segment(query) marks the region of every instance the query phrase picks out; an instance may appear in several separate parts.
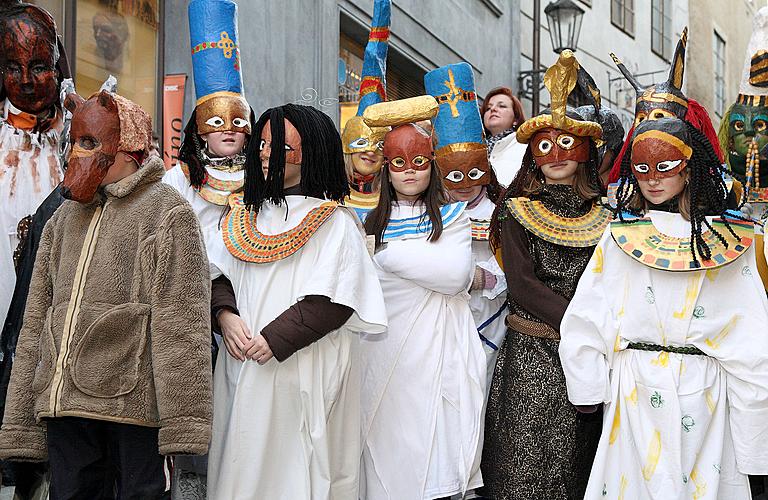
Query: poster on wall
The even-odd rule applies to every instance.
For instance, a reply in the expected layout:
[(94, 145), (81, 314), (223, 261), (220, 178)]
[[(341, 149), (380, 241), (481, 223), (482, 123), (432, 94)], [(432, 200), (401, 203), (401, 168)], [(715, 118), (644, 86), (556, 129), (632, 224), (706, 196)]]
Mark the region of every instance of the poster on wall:
[(178, 161), (178, 154), (181, 143), (181, 136), (183, 128), (183, 114), (186, 74), (171, 74), (165, 76), (163, 91), (163, 159), (166, 169), (172, 168)]

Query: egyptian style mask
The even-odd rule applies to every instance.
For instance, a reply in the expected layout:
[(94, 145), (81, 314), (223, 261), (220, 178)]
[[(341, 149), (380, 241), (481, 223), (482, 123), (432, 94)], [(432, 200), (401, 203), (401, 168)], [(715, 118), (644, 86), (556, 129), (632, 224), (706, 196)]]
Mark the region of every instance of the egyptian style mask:
[[(285, 162), (288, 164), (301, 165), (302, 159), (302, 152), (301, 137), (298, 131), (292, 123), (284, 118), (284, 140), (282, 146), (285, 150)], [(272, 147), (279, 147), (281, 145), (273, 144), (272, 137), (272, 129), (271, 122), (269, 119), (262, 129), (259, 150), (262, 161), (270, 157)]]
[(602, 127), (597, 122), (586, 120), (573, 109), (567, 106), (568, 95), (578, 85), (586, 84), (587, 80), (591, 83), (591, 87), (586, 87), (588, 92), (596, 98), (593, 110), (599, 109), (599, 96), (592, 80), (580, 67), (572, 51), (566, 49), (561, 53), (557, 62), (546, 71), (544, 80), (551, 97), (551, 110), (545, 112), (524, 122), (517, 131), (518, 142), (529, 144), (529, 149), (536, 165), (540, 166), (570, 159), (585, 164), (590, 158), (591, 143), (597, 144), (601, 141)]
[(151, 140), (151, 121), (149, 115), (138, 105), (118, 95), (102, 91), (86, 100), (76, 94), (70, 94), (65, 101), (65, 106), (73, 113), (70, 128), (71, 149), (68, 158), (68, 165), (62, 185), (62, 193), (66, 198), (83, 203), (90, 203), (113, 163), (118, 152), (130, 153), (135, 158), (141, 159), (146, 156)]
[(439, 111), (433, 122), (434, 127), (433, 134), (436, 143), (435, 150), (436, 161), (442, 175), (445, 187), (450, 190), (489, 184), (491, 178), (482, 120), (479, 112), (472, 69), (468, 63), (459, 63), (438, 68), (426, 74), (424, 79), (425, 89), (439, 102)]
[[(384, 138), (390, 127), (377, 127), (367, 125), (363, 118), (363, 113), (369, 106), (386, 101), (386, 65), (391, 18), (391, 0), (375, 0), (374, 4), (371, 28), (364, 56), (357, 114), (348, 120), (342, 133), (342, 145), (344, 154), (353, 154), (352, 161), (353, 167), (356, 173), (365, 176), (373, 175), (381, 169), (383, 162), (381, 154)], [(370, 164), (362, 160), (356, 153), (366, 152), (376, 153), (380, 160)]]
[(611, 56), (620, 71), (636, 91), (637, 95), (634, 126), (647, 119), (654, 120), (662, 118), (676, 117), (683, 120), (688, 112), (688, 98), (682, 93), (685, 59), (685, 53), (687, 41), (687, 26), (683, 31), (677, 44), (667, 81), (646, 87), (642, 86), (620, 60), (611, 52)]
[(213, 132), (233, 131), (251, 135), (251, 114), (250, 107), (244, 97), (238, 40), (237, 19), (237, 5), (231, 0), (193, 0), (189, 5), (188, 10), (195, 90), (197, 99), (195, 111), (197, 130), (201, 135)]
[(746, 184), (745, 191), (748, 195), (748, 201), (768, 201), (768, 143), (768, 69), (768, 49), (768, 8), (764, 7), (758, 11), (753, 21), (753, 31), (746, 52), (737, 101), (730, 108), (722, 120), (720, 132), (720, 143), (727, 153), (727, 162), (735, 177)]
[(538, 167), (549, 164), (570, 160), (580, 163), (586, 162), (589, 158), (590, 154), (590, 143), (588, 138), (578, 136), (566, 131), (552, 128), (547, 128), (535, 133), (530, 142), (532, 155), (535, 162)]
[(388, 133), (384, 141), (383, 151), (389, 169), (394, 172), (402, 172), (410, 169), (417, 170), (428, 170), (434, 157), (431, 138), (420, 126), (410, 123), (396, 127)]
[(2, 75), (2, 86), (5, 90), (10, 101), (15, 107), (29, 114), (38, 115), (52, 108), (59, 98), (56, 65), (59, 57), (54, 19), (47, 12), (33, 5), (27, 4), (19, 4), (11, 7), (0, 23), (0, 71)]
[(684, 121), (676, 118), (663, 118), (656, 120), (647, 120), (636, 126), (632, 142), (631, 164), (633, 173), (639, 181), (657, 180), (679, 175), (686, 167), (692, 155), (688, 130)]

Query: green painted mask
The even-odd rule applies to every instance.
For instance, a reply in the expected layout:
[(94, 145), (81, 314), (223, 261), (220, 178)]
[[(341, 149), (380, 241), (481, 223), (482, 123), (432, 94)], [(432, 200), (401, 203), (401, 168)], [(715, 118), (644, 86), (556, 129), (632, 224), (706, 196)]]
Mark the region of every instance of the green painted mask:
[(749, 148), (752, 141), (757, 141), (757, 148), (760, 160), (760, 185), (762, 189), (768, 187), (768, 132), (768, 107), (760, 106), (749, 106), (737, 103), (732, 106), (729, 119), (729, 136), (728, 146), (729, 162), (733, 172), (738, 179), (743, 181), (746, 174), (746, 162)]

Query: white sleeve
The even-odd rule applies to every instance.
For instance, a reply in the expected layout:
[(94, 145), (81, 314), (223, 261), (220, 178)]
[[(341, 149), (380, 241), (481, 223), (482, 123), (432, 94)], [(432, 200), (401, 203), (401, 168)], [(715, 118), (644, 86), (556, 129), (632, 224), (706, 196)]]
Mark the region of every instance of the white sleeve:
[(726, 374), (730, 424), (738, 469), (743, 474), (768, 475), (768, 382), (768, 303), (755, 261), (754, 245), (736, 261), (723, 268), (713, 285), (707, 291), (706, 304), (716, 304), (719, 313), (715, 315), (718, 323), (707, 331), (707, 337), (696, 343), (697, 347), (718, 361)]
[(569, 400), (575, 405), (590, 405), (610, 402), (609, 364), (613, 349), (613, 342), (606, 339), (615, 339), (618, 332), (618, 323), (610, 308), (611, 303), (605, 287), (605, 273), (620, 271), (615, 267), (622, 262), (609, 262), (608, 255), (615, 245), (610, 234), (610, 229), (607, 229), (579, 281), (576, 291), (567, 308), (560, 326), (561, 341), (559, 347), (559, 354), (565, 375)]

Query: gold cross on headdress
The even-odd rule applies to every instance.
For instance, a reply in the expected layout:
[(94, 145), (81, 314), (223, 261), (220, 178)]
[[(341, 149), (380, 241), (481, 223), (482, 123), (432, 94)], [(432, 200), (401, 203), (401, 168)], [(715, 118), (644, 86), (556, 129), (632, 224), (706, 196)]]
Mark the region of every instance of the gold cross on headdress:
[(456, 85), (453, 73), (451, 69), (448, 69), (449, 80), (444, 82), (444, 85), (450, 90), (447, 93), (436, 96), (435, 97), (439, 104), (446, 103), (450, 106), (452, 115), (455, 118), (459, 116), (459, 113), (457, 105), (459, 101), (471, 101), (475, 99), (475, 93), (472, 91), (468, 91), (461, 88)]

